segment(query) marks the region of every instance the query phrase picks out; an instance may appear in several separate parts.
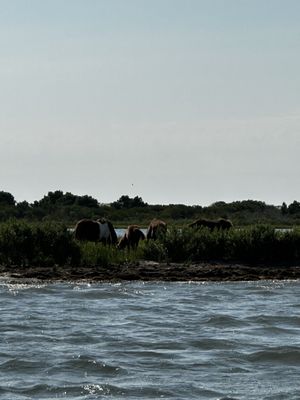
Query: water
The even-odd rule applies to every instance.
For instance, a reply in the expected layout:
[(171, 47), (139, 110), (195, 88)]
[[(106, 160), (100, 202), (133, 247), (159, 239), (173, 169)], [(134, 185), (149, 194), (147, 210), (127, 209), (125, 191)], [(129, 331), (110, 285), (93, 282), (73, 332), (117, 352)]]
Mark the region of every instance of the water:
[[(116, 228), (115, 230), (118, 237), (119, 238), (123, 236), (127, 230), (127, 228)], [(146, 236), (147, 230), (147, 228), (140, 228), (140, 229)]]
[(74, 284), (12, 285), (2, 280), (0, 284), (1, 317), (0, 322), (0, 399), (161, 399), (231, 399), (300, 400), (299, 374), (300, 370), (300, 325), (299, 282), (202, 283), (170, 283)]

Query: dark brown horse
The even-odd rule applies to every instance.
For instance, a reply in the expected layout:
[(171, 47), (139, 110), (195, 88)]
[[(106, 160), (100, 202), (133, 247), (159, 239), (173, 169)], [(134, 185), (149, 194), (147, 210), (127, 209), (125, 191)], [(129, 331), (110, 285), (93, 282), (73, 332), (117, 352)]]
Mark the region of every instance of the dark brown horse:
[(133, 249), (137, 247), (140, 241), (145, 239), (145, 235), (144, 234), (139, 228), (139, 226), (135, 225), (129, 225), (127, 229), (123, 236), (120, 240), (118, 244), (118, 249), (123, 249), (127, 247), (128, 249), (131, 248)]
[(147, 230), (146, 237), (148, 239), (157, 239), (157, 237), (161, 234), (162, 234), (166, 233), (167, 229), (167, 225), (164, 221), (156, 219), (155, 219), (151, 221), (149, 226)]
[(202, 227), (206, 227), (210, 229), (211, 230), (216, 229), (227, 230), (233, 227), (233, 225), (231, 221), (223, 218), (221, 218), (217, 220), (210, 220), (202, 218), (200, 218), (190, 224), (189, 223), (189, 227), (198, 228)]
[(113, 226), (111, 222), (105, 219), (97, 220), (85, 219), (81, 219), (83, 220), (78, 221), (75, 228), (74, 234), (76, 239), (86, 241), (101, 242), (105, 244), (117, 244), (117, 236)]

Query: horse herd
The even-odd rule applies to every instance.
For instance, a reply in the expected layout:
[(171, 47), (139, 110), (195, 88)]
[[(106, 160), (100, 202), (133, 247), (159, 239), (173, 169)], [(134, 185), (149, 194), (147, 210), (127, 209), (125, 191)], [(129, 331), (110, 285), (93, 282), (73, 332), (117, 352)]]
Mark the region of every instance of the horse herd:
[[(120, 249), (131, 248), (136, 248), (141, 240), (150, 239), (156, 240), (159, 235), (166, 233), (167, 229), (167, 225), (164, 221), (157, 219), (152, 220), (147, 228), (146, 235), (141, 230), (138, 225), (129, 225), (126, 231), (122, 237), (118, 239), (116, 232), (112, 224), (109, 220), (103, 218), (98, 220), (84, 219), (78, 221), (75, 227), (74, 233), (77, 240), (99, 242), (106, 244), (115, 245)], [(217, 220), (211, 220), (200, 218), (188, 225), (190, 228), (198, 228), (205, 227), (211, 230), (217, 229), (226, 230), (230, 229), (233, 225), (231, 221), (227, 219), (221, 218)]]

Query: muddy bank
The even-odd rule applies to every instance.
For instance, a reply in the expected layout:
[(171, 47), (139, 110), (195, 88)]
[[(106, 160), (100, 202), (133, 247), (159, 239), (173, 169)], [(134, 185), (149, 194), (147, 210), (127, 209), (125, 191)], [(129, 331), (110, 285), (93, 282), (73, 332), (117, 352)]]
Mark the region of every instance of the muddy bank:
[(172, 263), (159, 263), (153, 262), (141, 261), (133, 264), (113, 265), (107, 267), (95, 266), (73, 267), (68, 266), (64, 267), (53, 266), (51, 267), (28, 267), (24, 268), (9, 266), (0, 266), (0, 276), (4, 277), (11, 280), (16, 280), (20, 279), (29, 281), (37, 279), (45, 281), (88, 281), (92, 282), (105, 281), (129, 281), (133, 280), (154, 281), (239, 281), (260, 280), (271, 279), (269, 280), (300, 279), (300, 266), (256, 265), (229, 264), (219, 263), (197, 263), (188, 265)]

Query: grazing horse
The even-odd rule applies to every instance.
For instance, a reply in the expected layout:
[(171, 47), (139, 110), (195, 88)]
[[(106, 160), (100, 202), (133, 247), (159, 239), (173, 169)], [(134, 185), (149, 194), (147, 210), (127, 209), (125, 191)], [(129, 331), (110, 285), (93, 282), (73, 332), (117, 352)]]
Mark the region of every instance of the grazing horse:
[(189, 227), (197, 228), (202, 227), (206, 227), (210, 229), (211, 230), (216, 229), (227, 230), (233, 227), (233, 225), (231, 221), (223, 218), (221, 218), (217, 220), (210, 220), (201, 218), (189, 224)]
[(123, 236), (120, 240), (118, 244), (118, 248), (120, 249), (124, 249), (125, 247), (135, 249), (138, 245), (139, 241), (145, 239), (145, 235), (144, 234), (139, 228), (137, 225), (129, 225), (126, 231)]
[(167, 229), (167, 225), (164, 221), (156, 219), (155, 219), (151, 221), (149, 226), (147, 230), (146, 237), (148, 239), (157, 239), (160, 233), (165, 233)]
[(79, 240), (91, 241), (96, 242), (101, 242), (105, 244), (117, 244), (117, 236), (113, 226), (111, 222), (103, 218), (99, 220), (83, 219), (77, 222), (75, 229), (75, 238)]

